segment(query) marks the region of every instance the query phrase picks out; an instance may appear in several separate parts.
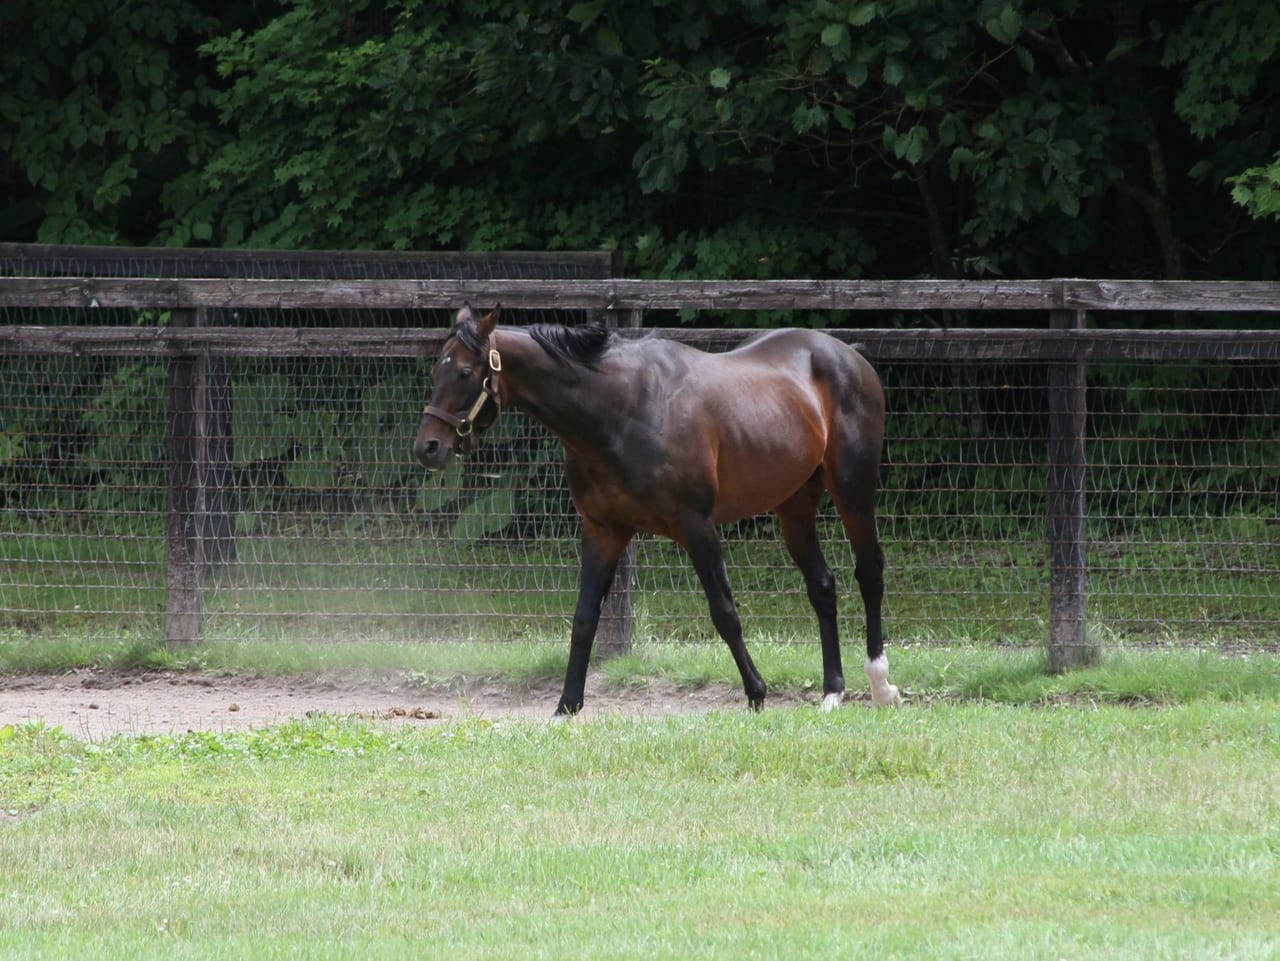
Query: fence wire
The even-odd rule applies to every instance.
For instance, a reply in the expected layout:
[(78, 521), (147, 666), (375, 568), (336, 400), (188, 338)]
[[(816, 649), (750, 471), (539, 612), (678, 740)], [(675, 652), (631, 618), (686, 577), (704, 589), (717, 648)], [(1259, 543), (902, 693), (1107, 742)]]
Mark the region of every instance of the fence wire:
[[(209, 466), (206, 512), (203, 636), (207, 640), (563, 640), (577, 593), (578, 523), (563, 483), (560, 449), (544, 430), (516, 411), (506, 411), (472, 458), (433, 478), (412, 462), (409, 450), (431, 382), (429, 360), (286, 357), (221, 359), (217, 374), (229, 386), (221, 459)], [(1089, 628), (1115, 643), (1274, 646), (1280, 633), (1280, 454), (1274, 426), (1280, 413), (1280, 371), (1275, 364), (1201, 363), (1091, 365), (1088, 372)], [(169, 365), (148, 357), (0, 356), (0, 639), (52, 635), (149, 640), (164, 636), (169, 509)], [(1043, 644), (1048, 610), (1046, 365), (893, 361), (879, 362), (889, 409), (879, 524), (887, 558), (886, 629), (891, 641)], [(769, 517), (725, 528), (727, 564), (746, 628), (755, 637), (805, 641), (817, 636), (812, 611)], [(664, 541), (642, 536), (637, 545), (636, 640), (709, 640), (714, 636), (688, 559)], [(864, 635), (851, 555), (829, 508), (822, 516), (825, 549), (840, 586), (844, 634), (855, 642)]]

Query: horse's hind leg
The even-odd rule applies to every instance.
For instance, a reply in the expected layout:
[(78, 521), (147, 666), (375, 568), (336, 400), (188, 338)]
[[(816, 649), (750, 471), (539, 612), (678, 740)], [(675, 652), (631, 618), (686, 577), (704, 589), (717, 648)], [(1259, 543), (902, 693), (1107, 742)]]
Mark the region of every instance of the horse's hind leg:
[(818, 620), (823, 660), (823, 711), (839, 707), (845, 687), (842, 668), (837, 616), (837, 596), (835, 580), (822, 552), (816, 529), (816, 514), (821, 488), (819, 474), (812, 481), (776, 509), (784, 541), (790, 555), (804, 577), (809, 600)]
[(884, 651), (881, 616), (881, 607), (884, 589), (883, 579), (884, 557), (877, 535), (874, 505), (879, 456), (871, 456), (855, 445), (839, 461), (835, 476), (827, 482), (841, 519), (843, 528), (855, 554), (856, 560), (855, 574), (866, 613), (866, 660), (864, 666), (874, 706), (886, 706), (900, 703), (901, 699), (898, 688), (888, 682), (888, 666)]
[(714, 526), (708, 518), (696, 517), (687, 519), (683, 525), (684, 545), (690, 556), (708, 601), (711, 618), (716, 629), (729, 648), (740, 673), (749, 706), (755, 710), (762, 710), (767, 690), (766, 685), (752, 661), (745, 645), (739, 616), (732, 595), (724, 562), (721, 543)]
[[(876, 538), (874, 515), (864, 515), (849, 521), (843, 521), (847, 533), (853, 527), (859, 533), (848, 535), (854, 546), (856, 559), (855, 576), (858, 582), (866, 613), (867, 631), (867, 654), (864, 669), (870, 688), (873, 705), (886, 706), (900, 703), (901, 699), (898, 688), (888, 682), (888, 664), (884, 652), (881, 619), (881, 606), (883, 595), (884, 555)], [(869, 527), (870, 534), (862, 533)], [(859, 543), (866, 545), (860, 548)]]

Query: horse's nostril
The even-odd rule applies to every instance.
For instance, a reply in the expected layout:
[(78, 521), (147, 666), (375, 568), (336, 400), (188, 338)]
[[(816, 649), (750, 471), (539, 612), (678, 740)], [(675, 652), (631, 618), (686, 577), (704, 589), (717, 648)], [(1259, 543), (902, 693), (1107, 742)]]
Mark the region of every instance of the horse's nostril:
[(428, 464), (437, 457), (441, 446), (439, 440), (427, 440), (420, 443), (415, 451), (418, 459), (425, 464)]

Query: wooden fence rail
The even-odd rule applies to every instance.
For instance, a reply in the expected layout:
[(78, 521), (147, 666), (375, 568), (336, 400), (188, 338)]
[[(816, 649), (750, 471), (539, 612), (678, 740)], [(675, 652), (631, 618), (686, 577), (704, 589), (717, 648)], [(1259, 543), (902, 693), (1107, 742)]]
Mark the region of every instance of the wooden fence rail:
[(1280, 282), (1123, 281), (1066, 279), (1021, 281), (883, 281), (849, 280), (703, 281), (608, 279), (588, 280), (468, 279), (303, 280), (218, 278), (163, 279), (80, 277), (0, 277), (0, 307), (125, 308), (221, 308), (307, 310), (369, 309), (404, 310), (448, 308), (468, 301), (478, 305), (502, 304), (512, 309), (695, 310), (1004, 311), (1091, 311), (1280, 312)]
[[(151, 309), (174, 311), (181, 322), (167, 327), (0, 326), (0, 354), (167, 357), (173, 368), (171, 556), (183, 567), (170, 571), (170, 638), (199, 635), (200, 531), (209, 510), (207, 491), (192, 488), (193, 469), (217, 442), (217, 411), (210, 409), (209, 361), (233, 357), (433, 357), (447, 332), (441, 329), (243, 327), (203, 326), (183, 320), (216, 308), (280, 310), (282, 323), (293, 310), (417, 310), (500, 303), (510, 308), (633, 312), (658, 309), (896, 311), (1041, 311), (1049, 322), (1044, 329), (846, 329), (831, 331), (877, 360), (1045, 362), (1049, 364), (1050, 452), (1050, 655), (1056, 666), (1066, 668), (1089, 659), (1084, 597), (1085, 370), (1088, 362), (1196, 360), (1280, 362), (1280, 330), (1089, 330), (1084, 327), (1085, 312), (1147, 311), (1272, 313), (1280, 310), (1280, 283), (1110, 281), (1067, 279), (1028, 281), (714, 281), (438, 279), (342, 280), (252, 280), (229, 277), (172, 279), (0, 276), (0, 308)], [(745, 330), (620, 329), (621, 336), (667, 336), (715, 349), (730, 347), (751, 332)], [(182, 446), (195, 437), (198, 451)]]
[[(1280, 360), (1280, 330), (1190, 330), (992, 329), (972, 328), (909, 330), (869, 328), (845, 328), (826, 331), (879, 360), (908, 361), (1127, 361), (1140, 362), (1200, 360), (1273, 362)], [(0, 326), (0, 354), (125, 356), (165, 358), (200, 355), (219, 357), (430, 357), (436, 354), (449, 332), (442, 328), (306, 328), (188, 327)], [(753, 331), (740, 329), (646, 328), (619, 328), (618, 336), (674, 338), (710, 350), (730, 349)]]

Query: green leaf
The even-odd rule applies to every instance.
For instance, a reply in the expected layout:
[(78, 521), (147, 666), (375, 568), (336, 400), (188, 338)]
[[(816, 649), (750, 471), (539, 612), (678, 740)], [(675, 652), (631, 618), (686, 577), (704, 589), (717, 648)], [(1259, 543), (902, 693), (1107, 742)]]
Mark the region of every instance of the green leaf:
[(1119, 59), (1135, 49), (1139, 48), (1145, 41), (1145, 38), (1129, 38), (1116, 43), (1107, 54), (1105, 59), (1109, 62)]
[(971, 167), (977, 159), (977, 154), (970, 148), (963, 146), (959, 146), (952, 151), (949, 160), (949, 168), (951, 177), (957, 180), (963, 168)]
[(846, 40), (848, 33), (846, 24), (830, 24), (822, 30), (821, 37), (821, 42), (826, 46), (832, 48), (838, 47)]
[(571, 22), (578, 23), (585, 27), (597, 19), (604, 7), (604, 0), (590, 0), (590, 2), (580, 2), (573, 5), (569, 10), (567, 16)]
[(514, 494), (512, 490), (504, 488), (491, 491), (476, 500), (462, 512), (450, 531), (451, 539), (465, 541), (473, 541), (502, 530), (510, 524), (514, 516), (515, 505)]
[(709, 81), (712, 88), (724, 90), (729, 87), (732, 77), (730, 71), (724, 68), (716, 68), (711, 71)]
[(596, 40), (597, 48), (601, 54), (607, 57), (620, 57), (623, 52), (622, 43), (617, 33), (609, 27), (602, 27), (597, 33)]
[(862, 62), (858, 62), (851, 65), (845, 74), (845, 82), (852, 88), (859, 88), (865, 85), (869, 76), (869, 70), (867, 64)]
[(929, 141), (929, 135), (927, 129), (921, 125), (916, 125), (909, 129), (906, 134), (898, 137), (893, 146), (895, 155), (913, 165), (919, 163), (924, 157)]
[(871, 22), (875, 17), (877, 13), (877, 8), (875, 3), (871, 2), (864, 2), (855, 5), (848, 16), (848, 21), (851, 26), (864, 26)]
[(803, 134), (815, 128), (823, 127), (826, 120), (826, 113), (820, 106), (811, 104), (803, 104), (794, 111), (792, 118), (792, 128), (799, 134)]
[(1018, 38), (1022, 29), (1022, 18), (1020, 13), (1011, 6), (1006, 6), (997, 18), (988, 20), (983, 26), (993, 38), (1002, 43), (1012, 45)]
[(944, 115), (938, 125), (938, 134), (940, 143), (946, 146), (950, 146), (960, 142), (965, 138), (966, 132), (965, 122), (962, 114), (951, 112)]
[(891, 55), (886, 58), (882, 76), (885, 83), (890, 86), (896, 86), (901, 83), (905, 76), (906, 72), (906, 66), (903, 60), (896, 56)]
[(463, 472), (460, 468), (454, 468), (435, 475), (427, 475), (420, 488), (417, 499), (417, 507), (425, 513), (433, 513), (443, 509), (455, 501), (461, 493)]

